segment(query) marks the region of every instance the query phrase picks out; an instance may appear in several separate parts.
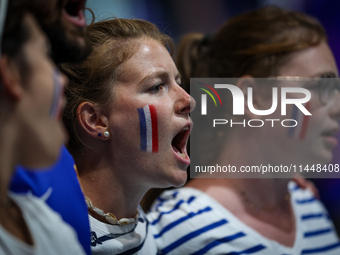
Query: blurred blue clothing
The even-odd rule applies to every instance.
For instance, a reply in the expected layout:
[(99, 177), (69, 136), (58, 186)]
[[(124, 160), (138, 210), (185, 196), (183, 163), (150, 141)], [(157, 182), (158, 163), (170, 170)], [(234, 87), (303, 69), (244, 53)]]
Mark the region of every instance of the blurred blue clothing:
[(45, 198), (46, 202), (50, 207), (61, 215), (64, 221), (71, 225), (77, 233), (79, 241), (84, 248), (87, 254), (91, 254), (91, 249), (90, 230), (87, 207), (85, 201), (77, 176), (75, 169), (75, 163), (71, 155), (63, 145), (59, 159), (53, 166), (47, 169), (35, 170), (26, 169), (20, 166), (17, 167), (12, 179), (10, 190), (16, 193), (25, 193), (30, 192), (35, 196)]

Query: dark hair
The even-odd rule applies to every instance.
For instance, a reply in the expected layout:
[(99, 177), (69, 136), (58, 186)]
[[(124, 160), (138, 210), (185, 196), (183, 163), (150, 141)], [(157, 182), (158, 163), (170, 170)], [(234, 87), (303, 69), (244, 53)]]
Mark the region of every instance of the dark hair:
[(210, 38), (205, 37), (201, 34), (189, 34), (179, 43), (179, 53), (176, 61), (183, 78), (182, 82), (188, 86), (191, 77), (240, 77), (246, 74), (259, 78), (274, 75), (285, 56), (293, 52), (317, 45), (326, 40), (326, 34), (321, 24), (315, 19), (303, 13), (285, 10), (274, 6), (268, 6), (257, 10), (248, 12), (231, 18), (221, 26), (215, 35)]
[(29, 37), (29, 32), (28, 34), (27, 28), (23, 22), (23, 18), (25, 11), (25, 1), (14, 0), (12, 1), (8, 1), (8, 5), (5, 22), (2, 39), (1, 48), (1, 53), (10, 56), (8, 57), (13, 57), (19, 54), (18, 50), (19, 51), (23, 44), (27, 41)]
[(17, 63), (20, 75), (23, 81), (26, 80), (30, 70), (25, 57), (25, 54), (23, 54), (23, 46), (25, 42), (27, 42), (30, 37), (30, 33), (29, 29), (26, 24), (23, 23), (24, 14), (27, 13), (26, 8), (28, 4), (26, 0), (9, 0), (8, 3), (6, 17), (3, 32), (1, 46), (1, 55), (5, 55)]
[(114, 19), (91, 24), (88, 27), (88, 36), (92, 44), (93, 49), (89, 57), (81, 63), (75, 64), (64, 64), (60, 65), (61, 70), (69, 77), (69, 84), (66, 91), (66, 95), (68, 102), (63, 115), (63, 120), (70, 136), (68, 148), (74, 157), (84, 145), (79, 136), (77, 129), (77, 108), (82, 102), (89, 101), (104, 106), (113, 101), (112, 88), (120, 73), (120, 65), (132, 57), (136, 50), (136, 46), (138, 42), (136, 39), (147, 38), (151, 38), (160, 42), (165, 47), (170, 47), (171, 51), (174, 46), (170, 37), (160, 32), (156, 26), (149, 22), (143, 20), (133, 19)]
[[(42, 29), (49, 39), (51, 47), (51, 57), (55, 63), (75, 62), (84, 60), (89, 54), (91, 49), (88, 43), (86, 35), (86, 27), (83, 28), (75, 26), (71, 26), (65, 22), (63, 12), (66, 11), (72, 11), (76, 9), (74, 2), (80, 2), (78, 1), (52, 0), (33, 0), (28, 4), (26, 6), (26, 11), (32, 13)], [(76, 37), (84, 39), (83, 43), (78, 42), (75, 38)]]

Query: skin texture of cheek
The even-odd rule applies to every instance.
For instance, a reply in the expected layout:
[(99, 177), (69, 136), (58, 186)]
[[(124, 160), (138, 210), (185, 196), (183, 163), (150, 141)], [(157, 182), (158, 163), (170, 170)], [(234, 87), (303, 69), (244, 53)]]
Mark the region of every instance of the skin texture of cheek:
[(139, 114), (140, 128), (140, 149), (143, 151), (154, 153), (158, 153), (158, 124), (156, 107), (153, 105), (147, 105), (142, 108), (137, 108), (138, 114)]
[(50, 114), (51, 118), (57, 119), (59, 115), (60, 109), (59, 99), (60, 99), (62, 92), (63, 94), (62, 86), (60, 82), (60, 73), (56, 68), (53, 73), (53, 83), (54, 87), (53, 98), (50, 110)]
[[(294, 124), (293, 120), (291, 124), (292, 125), (288, 130), (288, 136), (291, 137), (301, 140), (305, 139), (308, 128), (309, 122), (309, 115), (304, 115), (299, 109), (296, 105), (293, 105), (291, 119), (294, 119), (296, 121)], [(305, 107), (309, 112), (310, 110), (310, 102), (305, 103)], [(294, 127), (292, 126), (297, 122), (298, 124)]]

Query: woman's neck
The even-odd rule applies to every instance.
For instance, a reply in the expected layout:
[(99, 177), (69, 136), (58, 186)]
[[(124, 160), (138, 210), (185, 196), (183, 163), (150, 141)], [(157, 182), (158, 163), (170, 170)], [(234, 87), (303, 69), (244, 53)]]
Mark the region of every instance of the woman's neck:
[(245, 178), (243, 179), (229, 179), (230, 186), (238, 193), (245, 206), (252, 207), (256, 209), (271, 210), (280, 209), (278, 208), (284, 209), (285, 207), (289, 207), (289, 197), (288, 185), (289, 179), (253, 179)]
[(246, 131), (250, 128), (243, 130), (239, 128), (236, 129), (228, 135), (228, 139), (223, 148), (219, 151), (219, 155), (215, 161), (220, 165), (227, 165), (235, 166), (238, 171), (241, 166), (259, 166), (262, 164), (270, 163), (268, 157), (266, 157), (265, 152), (262, 147), (262, 144), (259, 137), (261, 137), (254, 130)]
[(130, 218), (134, 216), (137, 210), (139, 204), (142, 198), (148, 189), (144, 189), (131, 182), (125, 175), (121, 176), (120, 173), (126, 173), (128, 170), (120, 171), (114, 168), (114, 166), (101, 162), (97, 162), (94, 164), (88, 163), (77, 163), (79, 179), (85, 196), (89, 198), (94, 206), (104, 211), (104, 213), (111, 213), (115, 215), (117, 219), (126, 218)]
[(256, 179), (244, 178), (240, 179), (236, 178), (220, 178), (216, 179), (210, 178), (209, 179), (197, 178), (189, 182), (185, 187), (192, 187), (201, 190), (217, 200), (219, 202), (227, 208), (234, 207), (233, 202), (239, 207), (243, 204), (243, 207), (247, 207), (250, 209), (285, 207), (289, 204), (289, 199), (288, 185), (289, 179)]

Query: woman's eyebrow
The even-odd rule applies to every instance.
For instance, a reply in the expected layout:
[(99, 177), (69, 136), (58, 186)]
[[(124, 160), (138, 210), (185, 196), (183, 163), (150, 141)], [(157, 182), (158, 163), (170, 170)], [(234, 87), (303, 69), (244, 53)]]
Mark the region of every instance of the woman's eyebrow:
[(166, 78), (170, 76), (169, 75), (167, 72), (163, 71), (156, 71), (154, 72), (153, 72), (142, 79), (140, 83), (142, 83), (146, 81), (147, 80), (149, 80), (155, 78), (162, 77)]
[(312, 78), (336, 78), (338, 77), (336, 73), (333, 71), (322, 71), (324, 72), (320, 72), (312, 76)]

